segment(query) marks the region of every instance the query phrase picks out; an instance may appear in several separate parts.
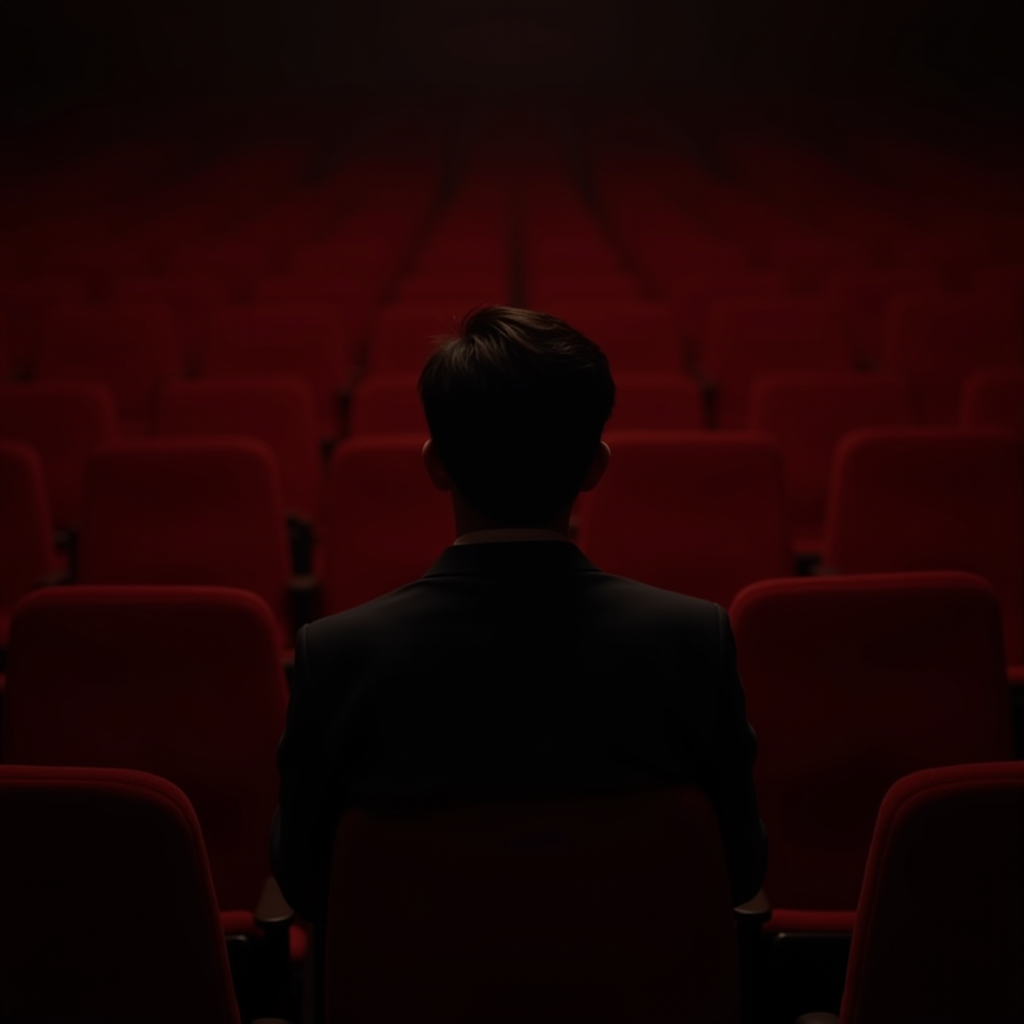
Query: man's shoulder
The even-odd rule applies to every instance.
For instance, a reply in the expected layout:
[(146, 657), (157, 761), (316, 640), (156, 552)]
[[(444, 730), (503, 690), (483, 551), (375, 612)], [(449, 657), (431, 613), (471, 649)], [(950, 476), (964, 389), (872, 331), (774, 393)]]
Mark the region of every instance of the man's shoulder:
[[(453, 621), (460, 610), (464, 612), (459, 621), (463, 624), (487, 612), (483, 592), (471, 584), (454, 589), (446, 579), (427, 576), (353, 608), (319, 619), (306, 628), (306, 643), (318, 644), (358, 637), (365, 641), (381, 636), (395, 639), (399, 631), (422, 628), (425, 619), (443, 611), (446, 619)], [(717, 633), (724, 611), (719, 605), (696, 597), (655, 587), (636, 580), (598, 571), (577, 574), (572, 581), (569, 595), (563, 592), (559, 597), (574, 604), (577, 615), (593, 615), (595, 621), (606, 624), (617, 623), (628, 629), (686, 628)], [(541, 600), (542, 592), (538, 589), (534, 599)], [(567, 614), (571, 609), (563, 605), (560, 610)], [(529, 600), (529, 587), (523, 594)]]

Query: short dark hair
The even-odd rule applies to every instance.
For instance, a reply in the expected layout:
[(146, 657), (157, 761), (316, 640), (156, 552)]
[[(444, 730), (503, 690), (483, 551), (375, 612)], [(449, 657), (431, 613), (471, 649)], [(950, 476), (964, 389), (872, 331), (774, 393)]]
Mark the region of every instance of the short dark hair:
[(615, 387), (605, 355), (598, 346), (560, 319), (543, 312), (489, 305), (469, 311), (460, 324), (459, 337), (441, 342), (429, 357), (419, 379), (419, 392), (437, 455), (462, 497), (477, 512), (503, 526), (530, 527), (544, 526), (573, 503), (588, 472), (614, 404)]

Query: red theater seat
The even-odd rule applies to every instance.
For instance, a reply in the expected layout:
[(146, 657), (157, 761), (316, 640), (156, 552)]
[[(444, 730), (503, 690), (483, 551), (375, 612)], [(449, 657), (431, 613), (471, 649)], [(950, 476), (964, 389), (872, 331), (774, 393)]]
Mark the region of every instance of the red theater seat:
[[(442, 1020), (456, 1024), (558, 1020), (570, 1024), (620, 1024), (625, 1021), (696, 1021), (723, 1024), (740, 1020), (736, 933), (717, 824), (706, 798), (694, 789), (593, 798), (467, 805), (419, 813), (372, 815), (360, 810), (347, 812), (338, 826), (327, 931), (327, 1021), (400, 1020), (407, 1024)], [(396, 971), (404, 978), (402, 986), (390, 983)]]
[(613, 456), (605, 477), (581, 506), (580, 545), (600, 569), (726, 605), (740, 588), (755, 580), (788, 575), (793, 570), (781, 454), (774, 444), (755, 435), (736, 433), (636, 432), (607, 434)]
[(869, 1024), (885, 1020), (924, 1020), (938, 1024), (956, 1024), (963, 1021), (1012, 1021), (1024, 1019), (1024, 985), (1020, 984), (1020, 965), (1024, 960), (1024, 893), (1024, 763), (998, 762), (929, 769), (913, 773), (893, 784), (879, 809), (855, 925), (840, 1021), (844, 1024)]
[(1006, 652), (1011, 664), (1024, 660), (1024, 445), (1005, 432), (974, 428), (878, 427), (849, 432), (836, 450), (826, 523), (823, 557), (827, 566), (841, 573), (912, 571), (925, 569), (973, 571), (991, 582), (1002, 603)]
[(506, 304), (510, 297), (510, 277), (503, 267), (493, 268), (453, 267), (422, 269), (410, 274), (401, 280), (397, 289), (397, 300), (402, 303), (428, 302), (442, 300), (456, 300), (459, 305), (467, 307), (486, 304)]
[(248, 438), (163, 438), (121, 443), (96, 454), (87, 469), (83, 520), (79, 540), (78, 579), (85, 584), (189, 584), (239, 587), (256, 593), (268, 603), (280, 625), (282, 642), (290, 636), (287, 600), (290, 577), (289, 554), (279, 476), (272, 452), (264, 443)]
[(81, 519), (83, 489), (86, 467), (91, 455), (117, 439), (118, 429), (113, 402), (107, 389), (101, 385), (85, 381), (69, 382), (42, 382), (0, 386), (0, 439), (24, 442), (34, 448), (41, 459), (54, 526), (61, 530), (76, 527)]
[(1024, 366), (988, 369), (976, 371), (966, 381), (961, 395), (960, 412), (960, 423), (966, 426), (995, 427), (1011, 431), (1024, 441)]
[(758, 377), (785, 370), (806, 369), (834, 371), (852, 369), (852, 360), (841, 338), (836, 307), (827, 300), (776, 298), (767, 297), (716, 301), (710, 309), (701, 349), (701, 371), (714, 390), (714, 422), (721, 427), (732, 428), (746, 426), (748, 419), (750, 386)]
[(765, 891), (773, 907), (772, 932), (851, 930), (875, 818), (887, 788), (904, 775), (922, 768), (1011, 757), (1010, 709), (1002, 656), (998, 599), (982, 579), (964, 573), (913, 573), (766, 581), (752, 585), (738, 594), (730, 609), (750, 722), (757, 732), (759, 749), (755, 777), (761, 811), (772, 848)]
[(435, 303), (397, 304), (384, 307), (380, 310), (371, 332), (366, 365), (367, 375), (418, 375), (438, 339), (458, 336), (459, 322), (470, 306), (457, 302), (437, 302)]
[(837, 444), (846, 433), (859, 427), (909, 423), (909, 403), (906, 386), (900, 379), (866, 374), (794, 371), (761, 378), (752, 385), (750, 426), (770, 436), (782, 451), (791, 519), (797, 551), (820, 551), (833, 455)]
[(85, 304), (91, 294), (85, 281), (77, 277), (39, 274), (20, 276), (2, 273), (0, 277), (0, 321), (14, 376), (28, 376), (31, 370), (34, 350), (49, 315), (54, 309), (64, 306)]
[(0, 587), (0, 646), (5, 645), (11, 613), (18, 600), (55, 572), (57, 565), (53, 549), (53, 529), (41, 461), (33, 448), (21, 442), (0, 440)]
[(701, 392), (698, 384), (690, 378), (679, 373), (651, 374), (627, 374), (615, 374), (616, 393), (614, 410), (607, 426), (614, 430), (680, 430), (701, 429), (705, 426)]
[(315, 399), (307, 383), (300, 379), (281, 378), (260, 380), (206, 380), (179, 382), (168, 386), (161, 393), (158, 412), (158, 432), (163, 435), (184, 437), (238, 435), (252, 437), (266, 443), (274, 454), (279, 473), (286, 512), (313, 521), (319, 516), (324, 474), (317, 429)]
[(553, 302), (544, 311), (558, 316), (598, 345), (608, 358), (611, 369), (617, 380), (620, 373), (660, 373), (679, 374), (685, 369), (680, 335), (668, 304), (601, 297), (592, 300), (570, 299), (563, 298)]
[(418, 377), (414, 375), (371, 376), (358, 383), (353, 390), (349, 414), (349, 432), (351, 436), (369, 434), (420, 433), (426, 439), (428, 429), (418, 391)]
[(193, 808), (181, 790), (165, 780), (143, 772), (74, 767), (13, 767), (0, 765), (0, 919), (3, 923), (0, 964), (4, 982), (0, 1005), (5, 1021), (41, 1021), (173, 1024), (188, 1019), (217, 1024), (240, 1024), (202, 833)]
[(582, 268), (564, 267), (535, 273), (527, 283), (527, 299), (532, 308), (548, 311), (568, 300), (600, 300), (639, 301), (642, 297), (642, 290), (638, 278), (626, 271), (593, 271)]
[(425, 437), (421, 434), (408, 435), (352, 437), (335, 448), (328, 472), (323, 535), (323, 580), (326, 613), (347, 609), (419, 578), (455, 538), (449, 497), (433, 488), (420, 457)]
[(902, 300), (889, 306), (884, 328), (881, 367), (888, 372), (904, 376), (910, 384), (915, 418), (924, 423), (953, 423), (956, 418), (961, 388), (967, 377), (975, 370), (992, 367), (1024, 365), (1024, 313), (1009, 300), (968, 296), (921, 296)]
[(183, 366), (174, 337), (173, 323), (168, 309), (160, 306), (111, 305), (63, 307), (48, 316), (34, 353), (32, 377), (40, 381), (94, 381), (109, 388), (114, 400), (122, 430), (135, 434), (152, 432), (157, 394), (161, 384), (181, 376)]
[(226, 378), (280, 377), (299, 377), (307, 381), (316, 396), (319, 428), (325, 436), (337, 436), (340, 431), (341, 394), (350, 384), (355, 362), (354, 345), (337, 307), (327, 304), (262, 303), (247, 306), (223, 307), (215, 315), (211, 328), (211, 340), (202, 362), (203, 376)]

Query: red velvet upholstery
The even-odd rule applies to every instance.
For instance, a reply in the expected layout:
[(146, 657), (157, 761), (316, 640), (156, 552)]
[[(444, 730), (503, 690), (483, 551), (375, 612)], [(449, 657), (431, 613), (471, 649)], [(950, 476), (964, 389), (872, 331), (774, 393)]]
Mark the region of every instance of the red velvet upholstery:
[(789, 509), (797, 548), (820, 549), (833, 456), (837, 444), (844, 434), (858, 427), (908, 423), (910, 418), (906, 385), (897, 378), (851, 373), (835, 373), (812, 371), (793, 371), (760, 378), (752, 385), (751, 393), (750, 426), (768, 435), (782, 449)]
[(680, 373), (685, 369), (681, 338), (668, 304), (618, 298), (598, 291), (590, 298), (559, 297), (548, 306), (538, 306), (564, 320), (602, 348), (608, 360), (616, 381), (621, 373)]
[(326, 612), (341, 611), (418, 579), (455, 538), (449, 496), (434, 489), (421, 462), (424, 435), (369, 435), (350, 439), (335, 448), (328, 472), (323, 539), (323, 581)]
[(173, 322), (166, 306), (111, 305), (105, 306), (68, 306), (52, 311), (46, 320), (34, 354), (32, 376), (39, 380), (91, 380), (106, 385), (111, 391), (123, 429), (131, 433), (147, 433), (153, 430), (157, 392), (163, 383), (181, 375), (182, 361), (175, 340)]
[(315, 398), (308, 384), (303, 379), (283, 377), (279, 379), (218, 380), (212, 379), (174, 383), (161, 392), (158, 410), (158, 432), (167, 436), (195, 436), (240, 435), (252, 437), (266, 443), (273, 452), (281, 480), (282, 494), (286, 510), (314, 520), (318, 517), (324, 477), (317, 426)]
[(85, 381), (62, 381), (0, 386), (0, 439), (22, 441), (32, 446), (38, 454), (42, 464), (54, 525), (62, 529), (77, 526), (81, 518), (84, 481), (87, 463), (93, 454), (116, 439), (118, 432), (116, 413), (109, 391), (101, 384)]
[(37, 591), (19, 605), (12, 621), (2, 740), (3, 760), (8, 763), (123, 767), (153, 772), (179, 785), (195, 806), (203, 831), (221, 908), (254, 910), (264, 881), (269, 874), (268, 837), (277, 798), (276, 745), (283, 730), (287, 696), (272, 617), (265, 604), (252, 594), (227, 588), (75, 586)]
[(701, 348), (703, 374), (715, 387), (715, 424), (728, 429), (747, 425), (750, 384), (760, 376), (777, 371), (795, 369), (840, 370), (852, 368), (852, 358), (840, 336), (838, 307), (826, 300), (754, 297), (717, 302), (710, 309)]
[(366, 370), (368, 375), (419, 374), (437, 339), (457, 336), (459, 323), (467, 308), (456, 302), (419, 302), (390, 305), (381, 309), (371, 331)]
[(223, 307), (215, 313), (211, 326), (210, 343), (202, 359), (203, 376), (235, 378), (297, 376), (307, 381), (315, 393), (320, 427), (325, 436), (334, 436), (340, 431), (340, 394), (350, 383), (355, 364), (354, 342), (337, 306), (327, 303), (269, 303)]
[(1024, 985), (1021, 978), (1024, 951), (1024, 765), (1020, 761), (938, 768), (909, 774), (890, 789), (881, 806), (871, 846), (853, 939), (841, 1016), (842, 1024), (871, 1024), (878, 1021), (927, 1021), (931, 1024), (961, 1024), (967, 1020), (1007, 1024), (1024, 1019)]
[(735, 931), (716, 820), (705, 798), (693, 789), (608, 797), (469, 805), (417, 813), (374, 816), (355, 809), (342, 817), (336, 842), (327, 939), (327, 1020), (333, 1022), (386, 1021), (515, 1024), (531, 1020), (586, 1024), (685, 1021), (708, 1023), (738, 1021), (738, 980)]
[(0, 441), (0, 564), (0, 644), (5, 643), (11, 611), (17, 600), (40, 584), (41, 578), (56, 571), (52, 527), (41, 462), (34, 449), (21, 442)]
[(781, 454), (774, 444), (751, 433), (613, 432), (606, 437), (613, 453), (606, 475), (581, 506), (580, 545), (600, 569), (726, 605), (740, 588), (755, 580), (788, 575), (792, 569)]
[(271, 450), (263, 443), (249, 438), (161, 438), (118, 444), (95, 455), (87, 471), (84, 513), (79, 541), (79, 580), (83, 583), (114, 584), (202, 584), (239, 587), (257, 593), (268, 603), (284, 629), (287, 621), (287, 590), (291, 573), (279, 477)]
[(24, 275), (2, 272), (0, 276), (0, 319), (3, 325), (5, 347), (9, 349), (10, 366), (15, 377), (27, 376), (31, 373), (35, 350), (49, 315), (53, 309), (68, 305), (80, 305), (89, 298), (89, 289), (85, 281), (78, 277), (38, 273)]
[[(771, 849), (765, 892), (779, 911), (770, 924), (775, 929), (812, 926), (813, 917), (786, 921), (784, 911), (852, 911), (856, 905), (872, 830), (881, 799), (894, 780), (920, 768), (1010, 757), (1011, 745), (1010, 709), (1002, 654), (998, 602), (990, 587), (979, 577), (961, 573), (911, 573), (764, 581), (739, 593), (730, 608), (749, 717), (760, 742), (754, 777)], [(835, 926), (834, 915), (822, 915), (821, 930)]]
[(1024, 442), (1024, 366), (978, 370), (972, 374), (965, 383), (961, 394), (960, 421), (962, 425), (996, 427), (1012, 431)]
[(420, 433), (425, 440), (429, 433), (418, 391), (418, 377), (414, 375), (371, 375), (359, 383), (353, 390), (349, 413), (349, 435), (392, 433)]
[(165, 780), (143, 772), (86, 768), (22, 767), (0, 766), (0, 960), (0, 1016), (13, 1024), (92, 1024), (178, 1024), (182, 1021), (238, 1024), (239, 1018), (203, 840), (193, 808), (181, 790)]
[(692, 378), (679, 373), (647, 374), (630, 374), (615, 374), (616, 393), (614, 410), (607, 426), (615, 430), (682, 430), (701, 429), (705, 426), (700, 387)]
[(1001, 602), (1008, 660), (1024, 661), (1024, 445), (1006, 433), (978, 428), (893, 427), (860, 429), (847, 435), (836, 450), (824, 541), (824, 560), (831, 568), (844, 573), (932, 570), (959, 570), (978, 573), (993, 585)]
[(967, 377), (975, 370), (986, 367), (1024, 364), (1024, 312), (1010, 299), (973, 296), (918, 296), (895, 303), (889, 308), (884, 326), (881, 367), (888, 372), (905, 376), (909, 380), (915, 418), (924, 423), (953, 423), (956, 418), (961, 388)]

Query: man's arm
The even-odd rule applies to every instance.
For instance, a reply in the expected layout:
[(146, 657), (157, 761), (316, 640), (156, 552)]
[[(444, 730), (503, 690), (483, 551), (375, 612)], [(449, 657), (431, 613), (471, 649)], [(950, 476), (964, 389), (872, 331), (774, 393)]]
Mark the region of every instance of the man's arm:
[(278, 763), (280, 779), (279, 807), (274, 819), (271, 842), (271, 861), (274, 874), (286, 899), (299, 915), (311, 921), (323, 920), (326, 912), (334, 838), (337, 821), (344, 807), (337, 780), (331, 779), (326, 760), (325, 737), (325, 703), (310, 672), (307, 650), (307, 627), (303, 627), (296, 638), (295, 667), (284, 735), (278, 746)]
[(735, 906), (754, 898), (763, 883), (767, 861), (767, 844), (764, 826), (759, 814), (753, 778), (753, 768), (757, 747), (756, 735), (746, 719), (744, 694), (737, 670), (735, 642), (727, 613), (719, 608), (719, 642), (721, 673), (717, 688), (711, 770), (702, 782), (715, 808), (718, 817)]

